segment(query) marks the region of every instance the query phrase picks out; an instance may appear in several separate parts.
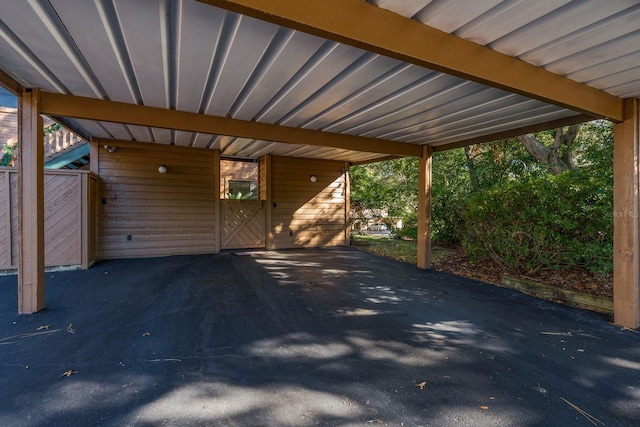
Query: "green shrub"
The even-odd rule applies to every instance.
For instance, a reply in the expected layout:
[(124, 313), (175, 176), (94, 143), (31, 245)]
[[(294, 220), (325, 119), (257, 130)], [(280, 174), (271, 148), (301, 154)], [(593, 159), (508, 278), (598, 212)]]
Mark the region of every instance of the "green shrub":
[(403, 223), (403, 227), (395, 231), (396, 238), (401, 239), (417, 239), (418, 233), (417, 216), (417, 212), (410, 212), (412, 213), (407, 213), (402, 217)]
[(489, 258), (515, 273), (529, 274), (541, 270), (568, 268), (576, 267), (599, 273), (606, 273), (612, 270), (612, 236), (613, 232), (612, 205), (612, 187), (607, 177), (596, 173), (588, 167), (554, 176), (530, 177), (508, 183), (503, 186), (478, 193), (466, 201), (462, 215), (463, 227), (460, 237), (463, 247), (469, 256), (478, 262)]

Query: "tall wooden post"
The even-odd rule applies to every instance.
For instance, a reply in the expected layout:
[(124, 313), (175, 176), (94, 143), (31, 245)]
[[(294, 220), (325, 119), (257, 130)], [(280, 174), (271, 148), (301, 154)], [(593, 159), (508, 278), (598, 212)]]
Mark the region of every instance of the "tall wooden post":
[(431, 268), (431, 201), (432, 167), (432, 151), (431, 147), (424, 145), (422, 155), (419, 160), (418, 211), (418, 244), (417, 267), (424, 269)]
[(264, 162), (264, 166), (261, 173), (264, 173), (265, 189), (266, 194), (264, 195), (265, 207), (265, 250), (273, 250), (273, 241), (272, 216), (272, 155), (267, 155), (263, 158)]
[(351, 214), (350, 203), (350, 162), (345, 162), (343, 167), (344, 179), (344, 192), (345, 214), (345, 235), (344, 246), (351, 246), (350, 212)]
[(18, 190), (18, 310), (20, 314), (28, 314), (37, 312), (43, 309), (45, 304), (44, 245), (44, 154), (43, 121), (40, 115), (40, 94), (38, 89), (23, 92), (19, 99), (19, 123)]
[(640, 99), (626, 99), (624, 106), (624, 121), (615, 125), (614, 132), (614, 324), (634, 329), (640, 327), (640, 142)]
[(221, 186), (220, 175), (221, 175), (220, 168), (220, 149), (214, 149), (214, 160), (215, 170), (213, 180), (213, 186), (215, 193), (214, 205), (215, 217), (214, 252), (219, 252), (222, 248), (222, 239), (223, 229), (221, 192), (220, 190)]

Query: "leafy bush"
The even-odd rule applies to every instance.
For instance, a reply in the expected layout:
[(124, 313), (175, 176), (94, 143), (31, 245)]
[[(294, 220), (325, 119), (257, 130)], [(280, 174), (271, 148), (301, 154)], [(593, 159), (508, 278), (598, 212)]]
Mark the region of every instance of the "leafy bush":
[(16, 145), (5, 144), (3, 148), (0, 152), (2, 155), (0, 159), (0, 166), (11, 166), (14, 158), (14, 152), (16, 149)]
[(515, 273), (529, 274), (538, 270), (578, 267), (599, 273), (612, 271), (612, 237), (613, 233), (612, 208), (612, 187), (608, 181), (609, 177), (590, 168), (584, 168), (555, 176), (551, 175), (525, 178), (474, 195), (465, 202), (462, 216), (464, 225), (460, 237), (464, 249), (473, 259), (480, 261), (489, 258)]
[(403, 216), (403, 227), (395, 231), (395, 237), (399, 239), (417, 239), (418, 233), (417, 212), (411, 212), (413, 213), (408, 213)]

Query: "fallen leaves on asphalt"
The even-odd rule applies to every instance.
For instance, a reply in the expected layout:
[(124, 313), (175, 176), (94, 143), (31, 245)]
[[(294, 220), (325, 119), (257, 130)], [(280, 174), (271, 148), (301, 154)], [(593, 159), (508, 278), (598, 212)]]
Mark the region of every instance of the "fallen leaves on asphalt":
[(484, 405), (479, 407), (483, 410), (488, 410), (489, 408), (488, 406)]
[(68, 325), (66, 330), (68, 330), (66, 331), (72, 334), (75, 334), (76, 332), (74, 328), (72, 327), (72, 323), (68, 323), (70, 324)]
[(415, 386), (420, 388), (422, 391), (426, 385), (426, 381), (423, 381), (423, 382), (416, 384), (415, 385)]
[(74, 370), (69, 370), (60, 375), (62, 377), (69, 377), (74, 374), (77, 374), (78, 372)]

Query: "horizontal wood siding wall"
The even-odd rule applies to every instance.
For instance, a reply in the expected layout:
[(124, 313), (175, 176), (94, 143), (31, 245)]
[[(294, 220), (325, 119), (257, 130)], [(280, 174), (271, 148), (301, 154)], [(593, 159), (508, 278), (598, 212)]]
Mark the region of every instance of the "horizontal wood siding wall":
[[(87, 242), (91, 233), (95, 233), (94, 225), (88, 222), (86, 207), (90, 202), (89, 182), (97, 178), (85, 171), (57, 171), (47, 170), (44, 177), (45, 193), (45, 263), (46, 267), (65, 266), (79, 266), (86, 267), (95, 259), (95, 255), (87, 252)], [(17, 171), (13, 168), (0, 168), (0, 269), (17, 269), (18, 244), (17, 217)]]
[[(302, 247), (337, 246), (347, 244), (344, 233), (347, 226), (345, 214), (345, 176), (343, 170), (344, 162), (272, 156), (271, 197), (272, 206), (271, 217), (272, 249)], [(310, 175), (315, 175), (317, 179), (316, 183), (310, 182)]]
[[(100, 143), (98, 148), (100, 184), (99, 225), (99, 255), (100, 259), (146, 257), (216, 252), (216, 207), (219, 191), (214, 174), (218, 173), (214, 151), (210, 150), (152, 144), (109, 141), (107, 145), (115, 147), (116, 151), (110, 154)], [(161, 175), (157, 170), (160, 165), (166, 165), (167, 173)]]

